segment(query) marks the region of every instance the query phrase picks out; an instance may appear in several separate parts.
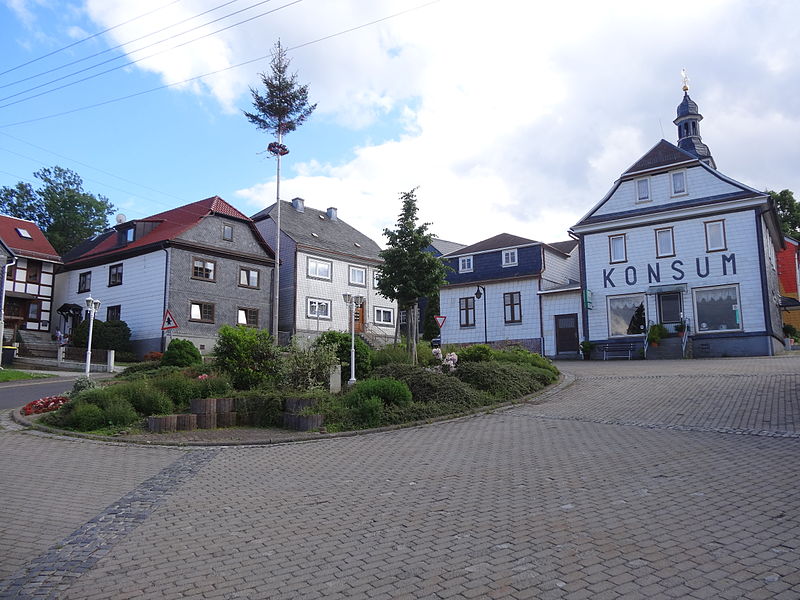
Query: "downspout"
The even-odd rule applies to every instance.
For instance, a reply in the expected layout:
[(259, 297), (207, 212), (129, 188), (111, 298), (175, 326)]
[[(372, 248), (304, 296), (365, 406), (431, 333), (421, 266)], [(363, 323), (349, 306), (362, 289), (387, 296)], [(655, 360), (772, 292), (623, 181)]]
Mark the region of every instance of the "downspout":
[[(540, 355), (544, 357), (545, 355), (545, 341), (543, 329), (543, 299), (541, 295), (537, 293), (536, 295), (539, 312), (540, 345), (541, 343), (540, 351)], [(541, 291), (542, 288), (541, 283), (545, 268), (545, 254), (544, 247), (540, 245), (541, 259), (541, 266), (538, 279), (537, 280), (537, 291)]]
[[(169, 305), (169, 280), (170, 258), (169, 248), (165, 244), (162, 248), (165, 252), (165, 269), (164, 282), (163, 305), (162, 314), (165, 315)], [(166, 349), (166, 332), (162, 328), (161, 335), (161, 352), (163, 353)]]
[[(7, 270), (10, 266), (14, 266), (18, 259), (15, 256), (11, 261), (3, 264), (0, 281), (0, 350), (3, 346), (4, 326), (4, 317), (5, 295), (6, 290), (5, 286)], [(2, 352), (0, 352), (0, 369), (2, 369)]]

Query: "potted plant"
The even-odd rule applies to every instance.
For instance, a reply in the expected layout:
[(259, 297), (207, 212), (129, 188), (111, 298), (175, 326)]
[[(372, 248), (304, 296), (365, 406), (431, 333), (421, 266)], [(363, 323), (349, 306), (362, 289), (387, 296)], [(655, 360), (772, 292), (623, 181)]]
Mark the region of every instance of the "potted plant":
[(652, 346), (657, 347), (662, 339), (668, 335), (668, 331), (664, 325), (660, 323), (652, 325), (648, 331), (647, 338), (648, 344)]
[(684, 337), (687, 328), (686, 326), (686, 322), (682, 321), (675, 326), (675, 330), (679, 335), (679, 337)]
[(588, 340), (585, 340), (580, 343), (581, 350), (584, 360), (590, 360), (592, 351), (596, 346), (596, 344)]

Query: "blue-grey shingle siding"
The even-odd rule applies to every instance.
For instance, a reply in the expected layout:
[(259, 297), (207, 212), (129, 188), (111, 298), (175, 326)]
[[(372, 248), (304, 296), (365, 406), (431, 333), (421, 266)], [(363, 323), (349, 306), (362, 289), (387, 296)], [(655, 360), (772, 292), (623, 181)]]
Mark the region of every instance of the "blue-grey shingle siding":
[(454, 270), (448, 272), (446, 277), (448, 284), (461, 284), (519, 277), (538, 276), (542, 270), (542, 249), (540, 245), (518, 248), (518, 265), (507, 267), (502, 267), (502, 250), (473, 255), (473, 271), (468, 273), (458, 273), (459, 258), (446, 259), (446, 263)]

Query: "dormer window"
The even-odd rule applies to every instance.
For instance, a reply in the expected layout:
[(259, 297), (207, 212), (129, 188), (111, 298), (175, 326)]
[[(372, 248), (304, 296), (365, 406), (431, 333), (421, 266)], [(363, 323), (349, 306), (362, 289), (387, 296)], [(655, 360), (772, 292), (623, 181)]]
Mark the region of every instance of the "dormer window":
[(133, 242), (135, 237), (135, 230), (134, 228), (130, 228), (125, 231), (125, 238), (128, 243)]
[(641, 203), (650, 201), (650, 190), (649, 179), (645, 178), (646, 179), (640, 179), (636, 181), (637, 202)]
[(507, 250), (504, 250), (502, 254), (502, 266), (505, 267), (515, 266), (518, 264), (517, 249), (511, 249)]
[(671, 193), (672, 196), (683, 195), (687, 193), (686, 182), (686, 171), (678, 171), (670, 174), (672, 192)]
[(471, 256), (459, 257), (459, 273), (468, 273), (473, 271), (473, 257)]
[(22, 238), (27, 239), (32, 239), (31, 235), (26, 229), (22, 228), (16, 228), (16, 231), (18, 235)]

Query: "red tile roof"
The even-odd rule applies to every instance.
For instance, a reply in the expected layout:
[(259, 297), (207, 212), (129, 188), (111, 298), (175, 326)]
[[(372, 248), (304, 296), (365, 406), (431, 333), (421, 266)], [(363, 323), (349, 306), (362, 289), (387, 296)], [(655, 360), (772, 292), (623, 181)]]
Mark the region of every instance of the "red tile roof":
[(159, 223), (153, 230), (121, 248), (117, 242), (117, 236), (106, 233), (105, 238), (97, 241), (94, 245), (90, 242), (80, 246), (86, 248), (83, 252), (81, 247), (76, 248), (77, 252), (72, 252), (64, 258), (68, 262), (72, 262), (105, 255), (109, 255), (122, 250), (127, 251), (171, 240), (197, 224), (202, 218), (214, 214), (219, 214), (252, 223), (251, 219), (236, 209), (220, 197), (216, 196), (182, 206), (138, 220)]
[[(59, 256), (37, 225), (31, 221), (8, 216), (0, 215), (0, 238), (17, 256), (60, 262)], [(23, 237), (18, 230), (27, 231), (31, 238)]]

